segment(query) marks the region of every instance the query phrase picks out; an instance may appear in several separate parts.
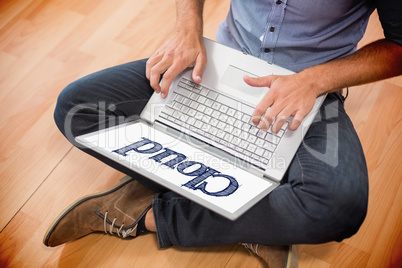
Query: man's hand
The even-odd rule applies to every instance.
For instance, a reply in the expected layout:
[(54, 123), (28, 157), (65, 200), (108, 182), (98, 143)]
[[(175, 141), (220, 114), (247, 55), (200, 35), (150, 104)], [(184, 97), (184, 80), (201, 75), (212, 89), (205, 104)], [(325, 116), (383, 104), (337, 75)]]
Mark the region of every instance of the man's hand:
[(275, 134), (279, 131), (288, 118), (292, 116), (293, 118), (288, 127), (291, 130), (296, 130), (300, 125), (305, 116), (310, 112), (314, 105), (316, 99), (319, 94), (317, 94), (315, 89), (308, 84), (306, 84), (295, 74), (282, 76), (276, 75), (272, 75), (256, 78), (252, 78), (248, 76), (244, 76), (244, 81), (249, 85), (255, 87), (269, 87), (270, 89), (256, 107), (256, 108), (252, 116), (252, 122), (263, 130), (268, 130), (272, 123), (271, 129)]
[[(192, 75), (193, 80), (197, 83), (201, 82), (203, 72), (206, 66), (207, 61), (206, 50), (203, 41), (203, 12), (204, 0), (188, 0), (184, 1), (176, 0), (176, 12), (177, 10), (175, 36), (168, 41), (151, 56), (147, 62), (146, 67), (146, 76), (150, 81), (150, 85), (157, 93), (161, 93), (162, 99), (167, 97), (169, 88), (174, 78), (182, 71), (189, 67), (194, 67)], [(163, 73), (161, 86), (158, 84)]]
[[(207, 62), (206, 50), (203, 42), (202, 37), (184, 37), (177, 35), (167, 42), (152, 55), (147, 62), (146, 67), (146, 76), (150, 81), (150, 85), (157, 93), (161, 93), (161, 98), (166, 98), (168, 93), (169, 88), (174, 78), (182, 71), (189, 67), (194, 67), (192, 77), (195, 82), (200, 83), (201, 81), (203, 72)], [(161, 87), (159, 84), (160, 76), (163, 74)]]
[(311, 110), (317, 97), (322, 94), (334, 92), (344, 88), (380, 80), (396, 76), (402, 74), (402, 46), (386, 39), (382, 39), (369, 44), (348, 56), (319, 65), (313, 66), (293, 75), (282, 76), (272, 75), (258, 78), (244, 77), (244, 81), (251, 86), (260, 87), (269, 87), (270, 89), (257, 106), (253, 114), (252, 120), (254, 124), (259, 125), (261, 129), (266, 130), (273, 124), (271, 128), (273, 132), (277, 132), (290, 115), (294, 117), (288, 128), (294, 131), (300, 125), (303, 119)]

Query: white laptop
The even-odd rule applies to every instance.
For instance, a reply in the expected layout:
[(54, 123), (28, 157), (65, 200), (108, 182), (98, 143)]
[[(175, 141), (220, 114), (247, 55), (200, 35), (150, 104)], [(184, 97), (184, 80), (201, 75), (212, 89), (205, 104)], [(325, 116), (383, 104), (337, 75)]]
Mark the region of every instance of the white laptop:
[(296, 131), (291, 131), (286, 128), (288, 123), (276, 134), (260, 130), (251, 123), (250, 118), (255, 107), (269, 89), (249, 87), (242, 79), (245, 74), (257, 77), (273, 74), (286, 75), (293, 72), (207, 39), (204, 39), (207, 51), (208, 61), (201, 84), (194, 83), (191, 78), (192, 69), (185, 70), (172, 82), (167, 99), (162, 99), (159, 94), (154, 93), (141, 114), (141, 119), (77, 137), (76, 139), (80, 144), (97, 152), (189, 199), (194, 201), (227, 218), (235, 220), (278, 186), (322, 103), (326, 96), (321, 96), (317, 99), (313, 109)]

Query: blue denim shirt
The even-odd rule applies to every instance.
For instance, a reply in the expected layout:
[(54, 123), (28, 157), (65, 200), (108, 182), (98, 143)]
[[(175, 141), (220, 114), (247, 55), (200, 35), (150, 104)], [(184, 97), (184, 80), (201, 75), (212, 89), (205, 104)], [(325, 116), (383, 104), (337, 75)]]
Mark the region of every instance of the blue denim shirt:
[(355, 51), (357, 44), (364, 34), (369, 18), (375, 8), (373, 1), (357, 0), (263, 0), (232, 0), (231, 7), (226, 20), (221, 23), (216, 34), (217, 41), (283, 67), (297, 72), (311, 66), (326, 62), (330, 60), (348, 55)]

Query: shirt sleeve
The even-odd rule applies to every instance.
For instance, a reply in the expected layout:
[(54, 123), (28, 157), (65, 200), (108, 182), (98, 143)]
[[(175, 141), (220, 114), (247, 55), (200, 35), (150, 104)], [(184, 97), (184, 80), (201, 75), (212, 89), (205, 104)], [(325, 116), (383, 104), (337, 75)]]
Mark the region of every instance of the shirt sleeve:
[(378, 12), (382, 27), (384, 31), (385, 38), (398, 44), (402, 46), (402, 1), (398, 0), (375, 0), (375, 4)]

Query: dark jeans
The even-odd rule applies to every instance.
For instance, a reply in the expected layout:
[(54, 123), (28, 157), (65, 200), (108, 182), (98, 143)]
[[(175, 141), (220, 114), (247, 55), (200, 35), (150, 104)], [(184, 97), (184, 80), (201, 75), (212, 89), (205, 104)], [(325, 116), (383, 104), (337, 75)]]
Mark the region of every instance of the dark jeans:
[[(368, 177), (364, 155), (357, 135), (351, 122), (344, 109), (342, 96), (335, 93), (328, 95), (317, 117), (307, 133), (294, 158), (282, 184), (237, 220), (232, 222), (175, 193), (157, 185), (149, 180), (87, 149), (82, 149), (109, 165), (135, 178), (158, 191), (153, 200), (153, 207), (160, 247), (168, 247), (172, 245), (187, 246), (214, 246), (233, 243), (253, 243), (275, 245), (322, 243), (335, 240), (340, 241), (356, 233), (365, 218), (368, 199)], [(137, 118), (153, 91), (145, 75), (145, 59), (114, 67), (89, 75), (70, 84), (60, 94), (55, 111), (55, 121), (61, 132), (75, 145), (73, 137)]]

